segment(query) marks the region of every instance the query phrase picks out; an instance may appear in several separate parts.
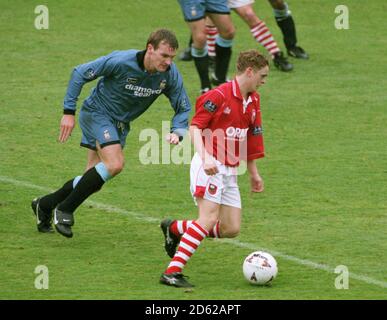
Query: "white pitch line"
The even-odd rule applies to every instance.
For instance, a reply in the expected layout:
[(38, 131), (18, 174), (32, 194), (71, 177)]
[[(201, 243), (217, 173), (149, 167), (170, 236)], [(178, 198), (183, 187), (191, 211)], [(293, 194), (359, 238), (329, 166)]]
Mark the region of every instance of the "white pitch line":
[[(324, 264), (320, 264), (309, 260), (299, 258), (292, 256), (276, 251), (270, 249), (260, 248), (261, 251), (265, 251), (270, 252), (274, 256), (305, 266), (312, 268), (326, 271), (330, 273), (334, 273), (335, 268)], [(387, 288), (387, 282), (377, 280), (367, 276), (350, 272), (349, 273), (349, 277), (357, 280), (378, 286), (383, 288)], [(221, 242), (229, 243), (236, 246), (253, 250), (257, 249), (256, 245), (248, 243), (244, 243), (234, 239), (220, 239), (217, 241), (223, 241)]]
[[(240, 242), (239, 240), (231, 239), (216, 239), (217, 242), (229, 244), (239, 247), (254, 250), (260, 249), (261, 250), (269, 252), (274, 256), (314, 269), (322, 270), (330, 273), (334, 273), (334, 268), (328, 265), (316, 263), (310, 260), (302, 259), (272, 250), (263, 248), (251, 243)], [(141, 213), (130, 211), (113, 206), (93, 201), (88, 200), (84, 203), (93, 206), (101, 210), (130, 216), (136, 219), (153, 223), (158, 223), (159, 219), (145, 215)], [(31, 189), (35, 189), (46, 193), (54, 191), (53, 190), (27, 182), (21, 181), (11, 178), (0, 176), (0, 181), (22, 187)], [(387, 282), (377, 280), (367, 276), (350, 272), (349, 277), (353, 279), (384, 288), (387, 288)]]

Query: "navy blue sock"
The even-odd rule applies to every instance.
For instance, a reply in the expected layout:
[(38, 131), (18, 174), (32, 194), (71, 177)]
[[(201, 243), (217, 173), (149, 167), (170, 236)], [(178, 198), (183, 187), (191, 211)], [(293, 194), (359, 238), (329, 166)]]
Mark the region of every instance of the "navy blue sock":
[(97, 171), (95, 167), (93, 167), (86, 172), (79, 181), (75, 188), (72, 191), (66, 198), (63, 202), (59, 204), (58, 208), (59, 210), (72, 213), (92, 194), (100, 190), (105, 182), (101, 176)]
[(72, 192), (73, 188), (73, 183), (74, 179), (70, 179), (72, 180), (67, 181), (61, 188), (56, 191), (41, 198), (40, 197), (39, 205), (41, 209), (45, 212), (49, 212), (52, 210), (61, 202)]

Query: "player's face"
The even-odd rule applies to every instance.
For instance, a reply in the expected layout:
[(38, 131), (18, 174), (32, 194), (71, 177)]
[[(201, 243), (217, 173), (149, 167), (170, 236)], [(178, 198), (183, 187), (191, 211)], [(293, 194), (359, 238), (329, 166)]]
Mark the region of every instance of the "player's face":
[(251, 70), (250, 78), (251, 80), (251, 90), (256, 90), (265, 83), (269, 72), (269, 68), (270, 67), (266, 66), (256, 71), (252, 69)]
[(174, 57), (176, 56), (176, 49), (171, 48), (168, 44), (161, 42), (156, 50), (151, 44), (149, 44), (147, 50), (149, 54), (150, 58), (150, 65), (151, 71), (165, 72), (172, 62)]

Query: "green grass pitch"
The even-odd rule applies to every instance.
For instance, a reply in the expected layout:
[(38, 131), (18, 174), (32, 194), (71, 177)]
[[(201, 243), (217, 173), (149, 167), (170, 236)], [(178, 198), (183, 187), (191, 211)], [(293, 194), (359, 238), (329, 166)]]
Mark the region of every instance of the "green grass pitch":
[[(79, 147), (80, 130), (78, 125), (67, 144), (56, 143), (66, 86), (73, 67), (118, 49), (143, 48), (148, 35), (155, 28), (166, 27), (175, 31), (180, 42), (180, 51), (187, 45), (189, 33), (176, 1), (74, 1), (44, 1), (49, 10), (49, 30), (37, 30), (34, 26), (36, 3), (25, 0), (2, 0), (0, 4), (0, 119), (0, 299), (325, 299), (387, 299), (387, 136), (386, 59), (387, 43), (384, 26), (387, 3), (382, 0), (367, 1), (351, 0), (344, 1), (349, 10), (349, 30), (335, 29), (335, 7), (342, 3), (332, 0), (289, 0), (298, 31), (299, 44), (310, 54), (310, 61), (292, 61), (296, 69), (289, 74), (281, 73), (272, 66), (267, 83), (261, 90), (266, 157), (257, 163), (266, 187), (264, 194), (250, 195), (247, 175), (239, 178), (243, 205), (243, 222), (240, 236), (232, 241), (205, 240), (184, 270), (197, 287), (191, 292), (159, 285), (158, 280), (169, 260), (163, 249), (163, 238), (157, 223), (166, 216), (194, 220), (197, 212), (189, 192), (189, 165), (142, 165), (137, 154), (145, 143), (138, 140), (143, 128), (153, 128), (161, 133), (161, 119), (169, 121), (173, 113), (166, 98), (160, 98), (143, 116), (133, 123), (125, 149), (126, 167), (123, 173), (109, 183), (77, 211), (73, 239), (67, 239), (57, 234), (38, 234), (30, 207), (32, 199), (62, 185), (64, 181), (83, 172), (85, 164), (85, 150)], [(274, 253), (279, 264), (279, 274), (271, 287), (254, 287), (245, 281), (242, 274), (242, 261), (250, 252), (261, 249)], [(232, 17), (237, 29), (230, 73), (232, 77), (237, 52), (258, 47), (245, 24), (233, 13)], [(176, 60), (193, 105), (198, 94), (199, 82), (193, 64)], [(265, 20), (282, 48), (281, 35), (267, 0), (256, 0), (255, 7), (260, 17)], [(49, 269), (49, 290), (36, 290), (34, 269), (43, 264)], [(348, 289), (336, 289), (334, 268), (344, 264), (350, 272)], [(78, 107), (95, 83), (84, 86)]]

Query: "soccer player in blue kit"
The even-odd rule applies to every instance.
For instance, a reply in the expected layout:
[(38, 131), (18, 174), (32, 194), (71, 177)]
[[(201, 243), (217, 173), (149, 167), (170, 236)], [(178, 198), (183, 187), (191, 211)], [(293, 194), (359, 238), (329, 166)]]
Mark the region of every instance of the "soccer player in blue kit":
[(227, 81), (227, 74), (232, 53), (232, 47), (235, 29), (230, 17), (230, 10), (227, 4), (227, 0), (178, 0), (185, 20), (191, 31), (193, 42), (191, 48), (191, 54), (201, 82), (201, 88), (200, 92), (204, 93), (211, 89), (211, 82), (209, 72), (209, 62), (206, 31), (205, 16), (209, 16), (218, 30), (218, 36), (215, 41), (215, 50), (216, 54), (214, 75), (212, 81), (216, 86)]
[(127, 135), (130, 129), (130, 122), (138, 117), (147, 110), (154, 101), (163, 93), (167, 96), (175, 112), (172, 121), (171, 133), (167, 137), (170, 144), (178, 144), (188, 127), (188, 118), (191, 107), (188, 97), (184, 88), (182, 78), (176, 66), (172, 61), (176, 55), (178, 47), (178, 42), (174, 33), (166, 29), (157, 29), (149, 37), (144, 51), (136, 50), (116, 51), (90, 62), (75, 67), (72, 73), (64, 101), (64, 112), (60, 126), (59, 142), (67, 142), (75, 125), (76, 102), (85, 83), (101, 77), (91, 94), (84, 102), (79, 114), (79, 121), (82, 132), (81, 146), (88, 148), (87, 163), (86, 170), (82, 176), (78, 176), (68, 181), (58, 190), (50, 194), (34, 199), (31, 205), (36, 218), (38, 231), (43, 232), (53, 232), (52, 223), (53, 218), (56, 231), (68, 238), (73, 237), (72, 228), (74, 221), (74, 211), (92, 194), (100, 190), (104, 183), (121, 172), (124, 166), (124, 158), (123, 149)]

